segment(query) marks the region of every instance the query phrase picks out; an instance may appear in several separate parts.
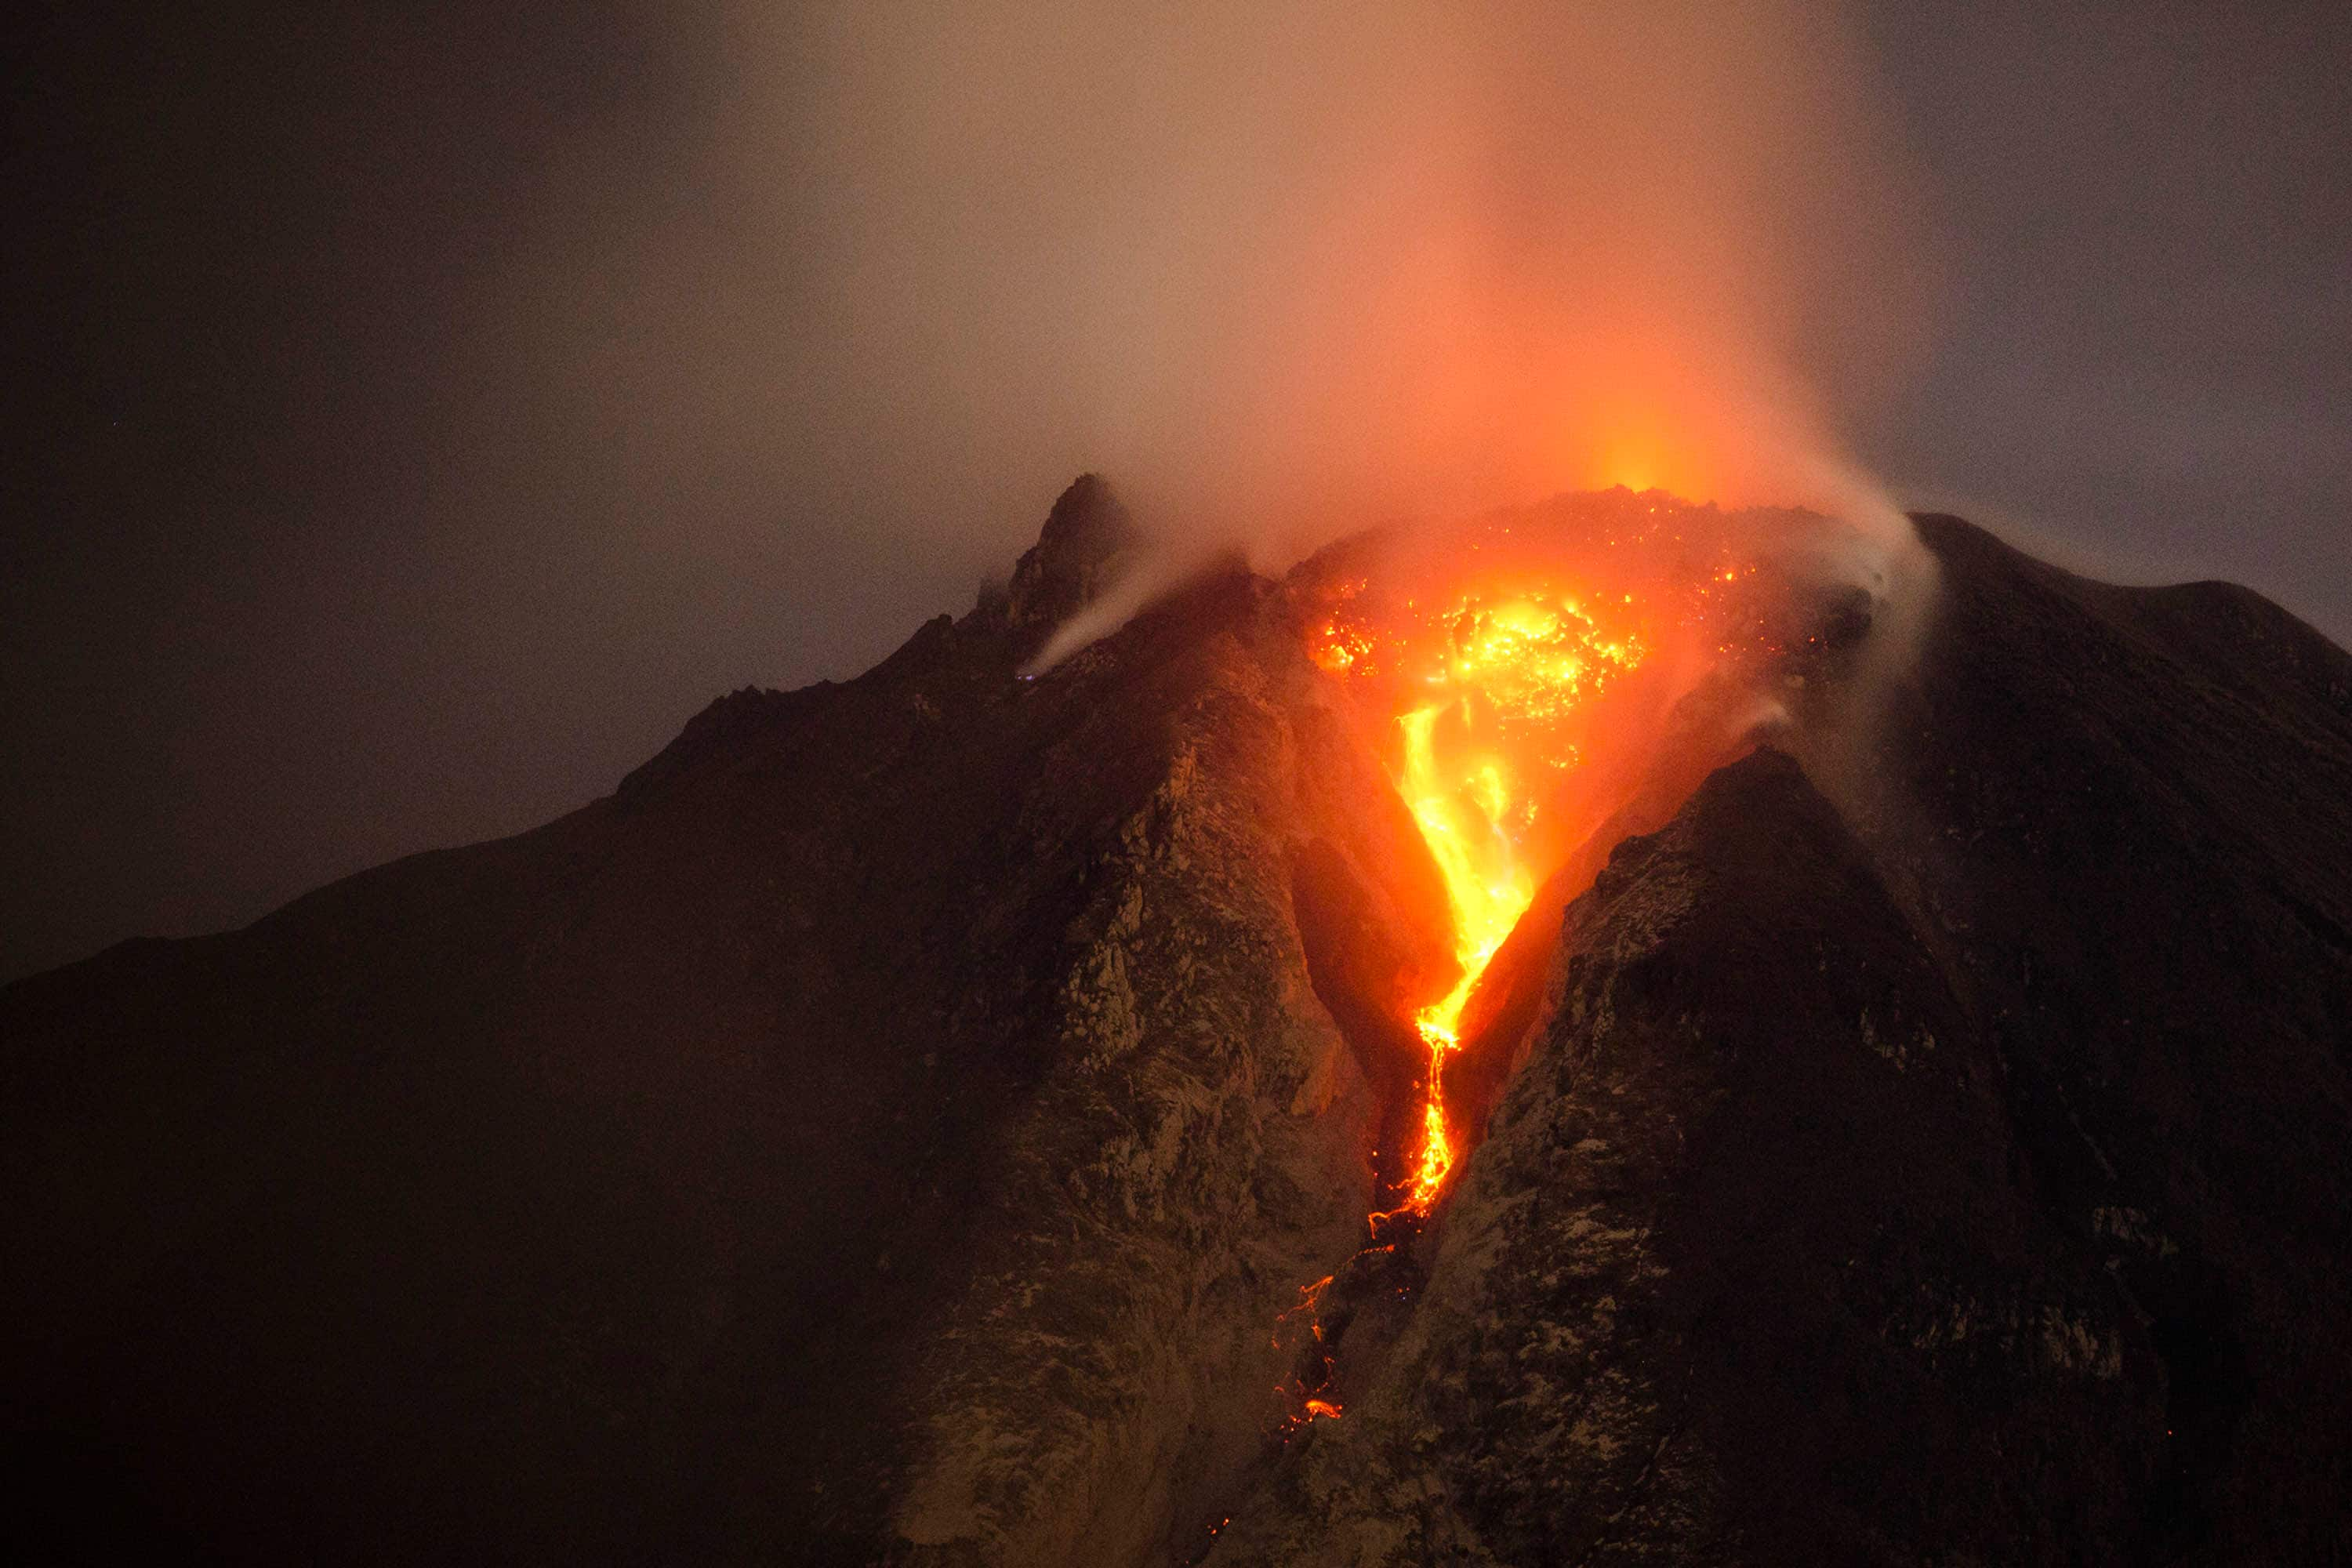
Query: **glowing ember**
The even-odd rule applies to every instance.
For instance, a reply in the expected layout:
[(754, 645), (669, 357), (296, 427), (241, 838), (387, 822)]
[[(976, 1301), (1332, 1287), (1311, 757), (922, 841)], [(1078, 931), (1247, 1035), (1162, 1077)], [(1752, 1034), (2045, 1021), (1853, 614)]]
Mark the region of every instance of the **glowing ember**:
[(1756, 578), (1759, 529), (1797, 514), (1734, 514), (1621, 489), (1577, 497), (1440, 531), (1370, 535), (1335, 546), (1295, 573), (1289, 591), (1308, 658), (1388, 752), (1392, 780), (1439, 876), (1457, 966), (1443, 994), (1414, 1008), (1412, 1020), (1428, 1057), (1411, 1168), (1391, 1179), (1394, 1206), (1370, 1215), (1371, 1244), (1332, 1276), (1307, 1284), (1275, 1325), (1273, 1348), (1296, 1354), (1274, 1433), (1287, 1443), (1318, 1421), (1340, 1418), (1335, 1346), (1370, 1292), (1410, 1289), (1412, 1275), (1382, 1272), (1404, 1233), (1431, 1211), (1467, 1149), (1468, 1128), (1450, 1121), (1444, 1086), (1449, 1056), (1484, 1038), (1486, 1008), (1469, 1010), (1481, 982), (1548, 880), (1601, 839), (1596, 834), (1695, 745), (1686, 721), (1702, 682), (1710, 684), (1698, 713), (1717, 713), (1747, 659), (1781, 653)]
[(1459, 540), (1439, 568), (1419, 572), (1412, 594), (1376, 591), (1365, 576), (1331, 584), (1307, 630), (1310, 660), (1394, 714), (1397, 786), (1444, 880), (1460, 973), (1446, 994), (1419, 1009), (1413, 1022), (1431, 1056), (1423, 1101), (1421, 1144), (1397, 1208), (1373, 1218), (1427, 1213), (1461, 1152), (1443, 1097), (1446, 1056), (1461, 1048), (1461, 1015), (1486, 971), (1576, 835), (1598, 822), (1557, 820), (1589, 741), (1597, 741), (1598, 701), (1617, 681), (1644, 666), (1662, 641), (1695, 647), (1709, 600), (1755, 570), (1725, 560), (1721, 540), (1685, 540), (1718, 514), (1615, 491), (1612, 522), (1572, 538), (1514, 536), (1508, 523), (1491, 524)]
[[(1644, 647), (1633, 630), (1608, 628), (1574, 596), (1532, 593), (1495, 600), (1466, 595), (1418, 627), (1438, 643), (1419, 677), (1436, 700), (1399, 716), (1402, 764), (1398, 785), (1443, 878), (1451, 907), (1460, 977), (1445, 996), (1419, 1011), (1414, 1023), (1431, 1055), (1423, 1108), (1423, 1142), (1402, 1207), (1425, 1213), (1451, 1172), (1455, 1153), (1442, 1100), (1444, 1058), (1459, 1047), (1459, 1017), (1475, 986), (1532, 900), (1539, 879), (1523, 841), (1540, 811), (1542, 781), (1521, 777), (1528, 761), (1555, 772), (1573, 768), (1580, 758), (1557, 724), (1622, 671), (1639, 666)], [(1339, 670), (1355, 663), (1360, 653), (1335, 640), (1325, 645), (1349, 653)], [(1533, 731), (1537, 746), (1513, 745), (1513, 733)]]
[(1314, 1344), (1311, 1373), (1286, 1385), (1277, 1385), (1275, 1392), (1288, 1403), (1291, 1411), (1276, 1428), (1286, 1436), (1318, 1418), (1336, 1419), (1342, 1414), (1342, 1405), (1327, 1396), (1332, 1370), (1332, 1360), (1318, 1312), (1323, 1292), (1332, 1284), (1334, 1276), (1328, 1275), (1311, 1284), (1300, 1288), (1300, 1302), (1281, 1315), (1273, 1343), (1276, 1349), (1286, 1348), (1286, 1331), (1294, 1320), (1304, 1317)]

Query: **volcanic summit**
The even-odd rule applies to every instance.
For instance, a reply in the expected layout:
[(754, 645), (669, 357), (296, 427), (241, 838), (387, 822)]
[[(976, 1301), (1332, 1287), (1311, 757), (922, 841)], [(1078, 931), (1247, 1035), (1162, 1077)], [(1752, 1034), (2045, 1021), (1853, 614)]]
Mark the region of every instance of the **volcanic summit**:
[(520, 837), (414, 857), (317, 890), (239, 932), (132, 943), (0, 991), (9, 1531), (28, 1556), (873, 1563), (908, 1564), (2318, 1563), (2352, 1553), (2352, 658), (2252, 592), (2221, 584), (2127, 589), (2069, 575), (1948, 515), (1862, 530), (1801, 512), (1730, 512), (1622, 489), (1333, 545), (1277, 579), (1221, 564), (1075, 652), (1047, 645), (1129, 571), (1139, 536), (1105, 482), (1067, 490), (1006, 583), (850, 682), (722, 697), (607, 797)]

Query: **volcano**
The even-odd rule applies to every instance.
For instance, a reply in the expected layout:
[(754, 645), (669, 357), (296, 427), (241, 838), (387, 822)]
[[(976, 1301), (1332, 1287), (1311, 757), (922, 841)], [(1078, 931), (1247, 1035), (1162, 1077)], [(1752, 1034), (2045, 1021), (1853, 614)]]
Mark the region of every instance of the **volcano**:
[[(1124, 572), (1137, 537), (1109, 488), (1089, 477), (1067, 490), (1006, 583), (851, 682), (722, 697), (607, 797), (520, 837), (414, 857), (320, 889), (236, 933), (130, 944), (0, 991), (0, 1322), (15, 1559), (767, 1561), (924, 1564), (2325, 1563), (2352, 1550), (2352, 658), (2252, 592), (2221, 584), (2126, 589), (2068, 575), (1948, 515), (1861, 556), (1791, 514), (1727, 514), (1621, 489), (1481, 522), (1528, 562), (1573, 533), (1581, 584), (1430, 584), (1465, 556), (1368, 536), (1274, 578), (1219, 567), (1044, 670), (1037, 651)], [(1641, 583), (1608, 564), (1640, 533)]]

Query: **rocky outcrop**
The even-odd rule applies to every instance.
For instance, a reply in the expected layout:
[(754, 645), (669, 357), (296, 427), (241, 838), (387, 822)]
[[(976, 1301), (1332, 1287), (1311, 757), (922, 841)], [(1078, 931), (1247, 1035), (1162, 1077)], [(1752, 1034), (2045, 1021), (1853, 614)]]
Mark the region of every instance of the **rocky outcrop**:
[(1066, 620), (1106, 591), (1132, 560), (1140, 540), (1125, 505), (1098, 475), (1082, 475), (1059, 497), (1048, 516), (1038, 542), (1019, 558), (1006, 590), (1003, 613), (1013, 626), (1049, 628)]

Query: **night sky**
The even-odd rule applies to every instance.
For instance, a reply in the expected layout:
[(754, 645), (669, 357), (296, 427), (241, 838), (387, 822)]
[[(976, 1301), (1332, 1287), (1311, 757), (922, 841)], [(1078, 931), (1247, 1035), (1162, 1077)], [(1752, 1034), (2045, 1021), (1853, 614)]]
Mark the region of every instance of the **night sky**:
[[(0, 542), (0, 979), (74, 959), (132, 934), (184, 935), (243, 923), (322, 881), (405, 853), (520, 831), (604, 794), (719, 691), (851, 676), (1010, 563), (1069, 476), (1112, 460), (1076, 416), (1097, 384), (1006, 345), (1055, 305), (1051, 287), (995, 294), (952, 257), (926, 260), (923, 334), (887, 320), (898, 251), (939, 244), (926, 212), (970, 193), (943, 184), (862, 210), (865, 168), (904, 168), (890, 101), (834, 103), (827, 62), (920, 31), (920, 5), (877, 43), (824, 8), (478, 3), (461, 5), (58, 7), (7, 46), (5, 509)], [(1919, 330), (1903, 334), (1900, 370), (1824, 389), (1844, 447), (1904, 503), (1960, 510), (2073, 567), (2142, 582), (2212, 575), (2252, 584), (2343, 643), (2352, 624), (2352, 6), (1969, 4), (1870, 5), (1849, 18), (1856, 61), (1837, 68), (1893, 167), (1871, 268), (1918, 272)], [(1040, 225), (1108, 204), (1084, 162), (1044, 168)], [(1016, 25), (971, 70), (1034, 55), (1056, 81), (1055, 45)], [(811, 262), (841, 212), (869, 238), (853, 268)], [(1024, 148), (1083, 143), (1087, 127), (1047, 119)], [(1813, 226), (1791, 247), (1837, 254), (1845, 237)]]

